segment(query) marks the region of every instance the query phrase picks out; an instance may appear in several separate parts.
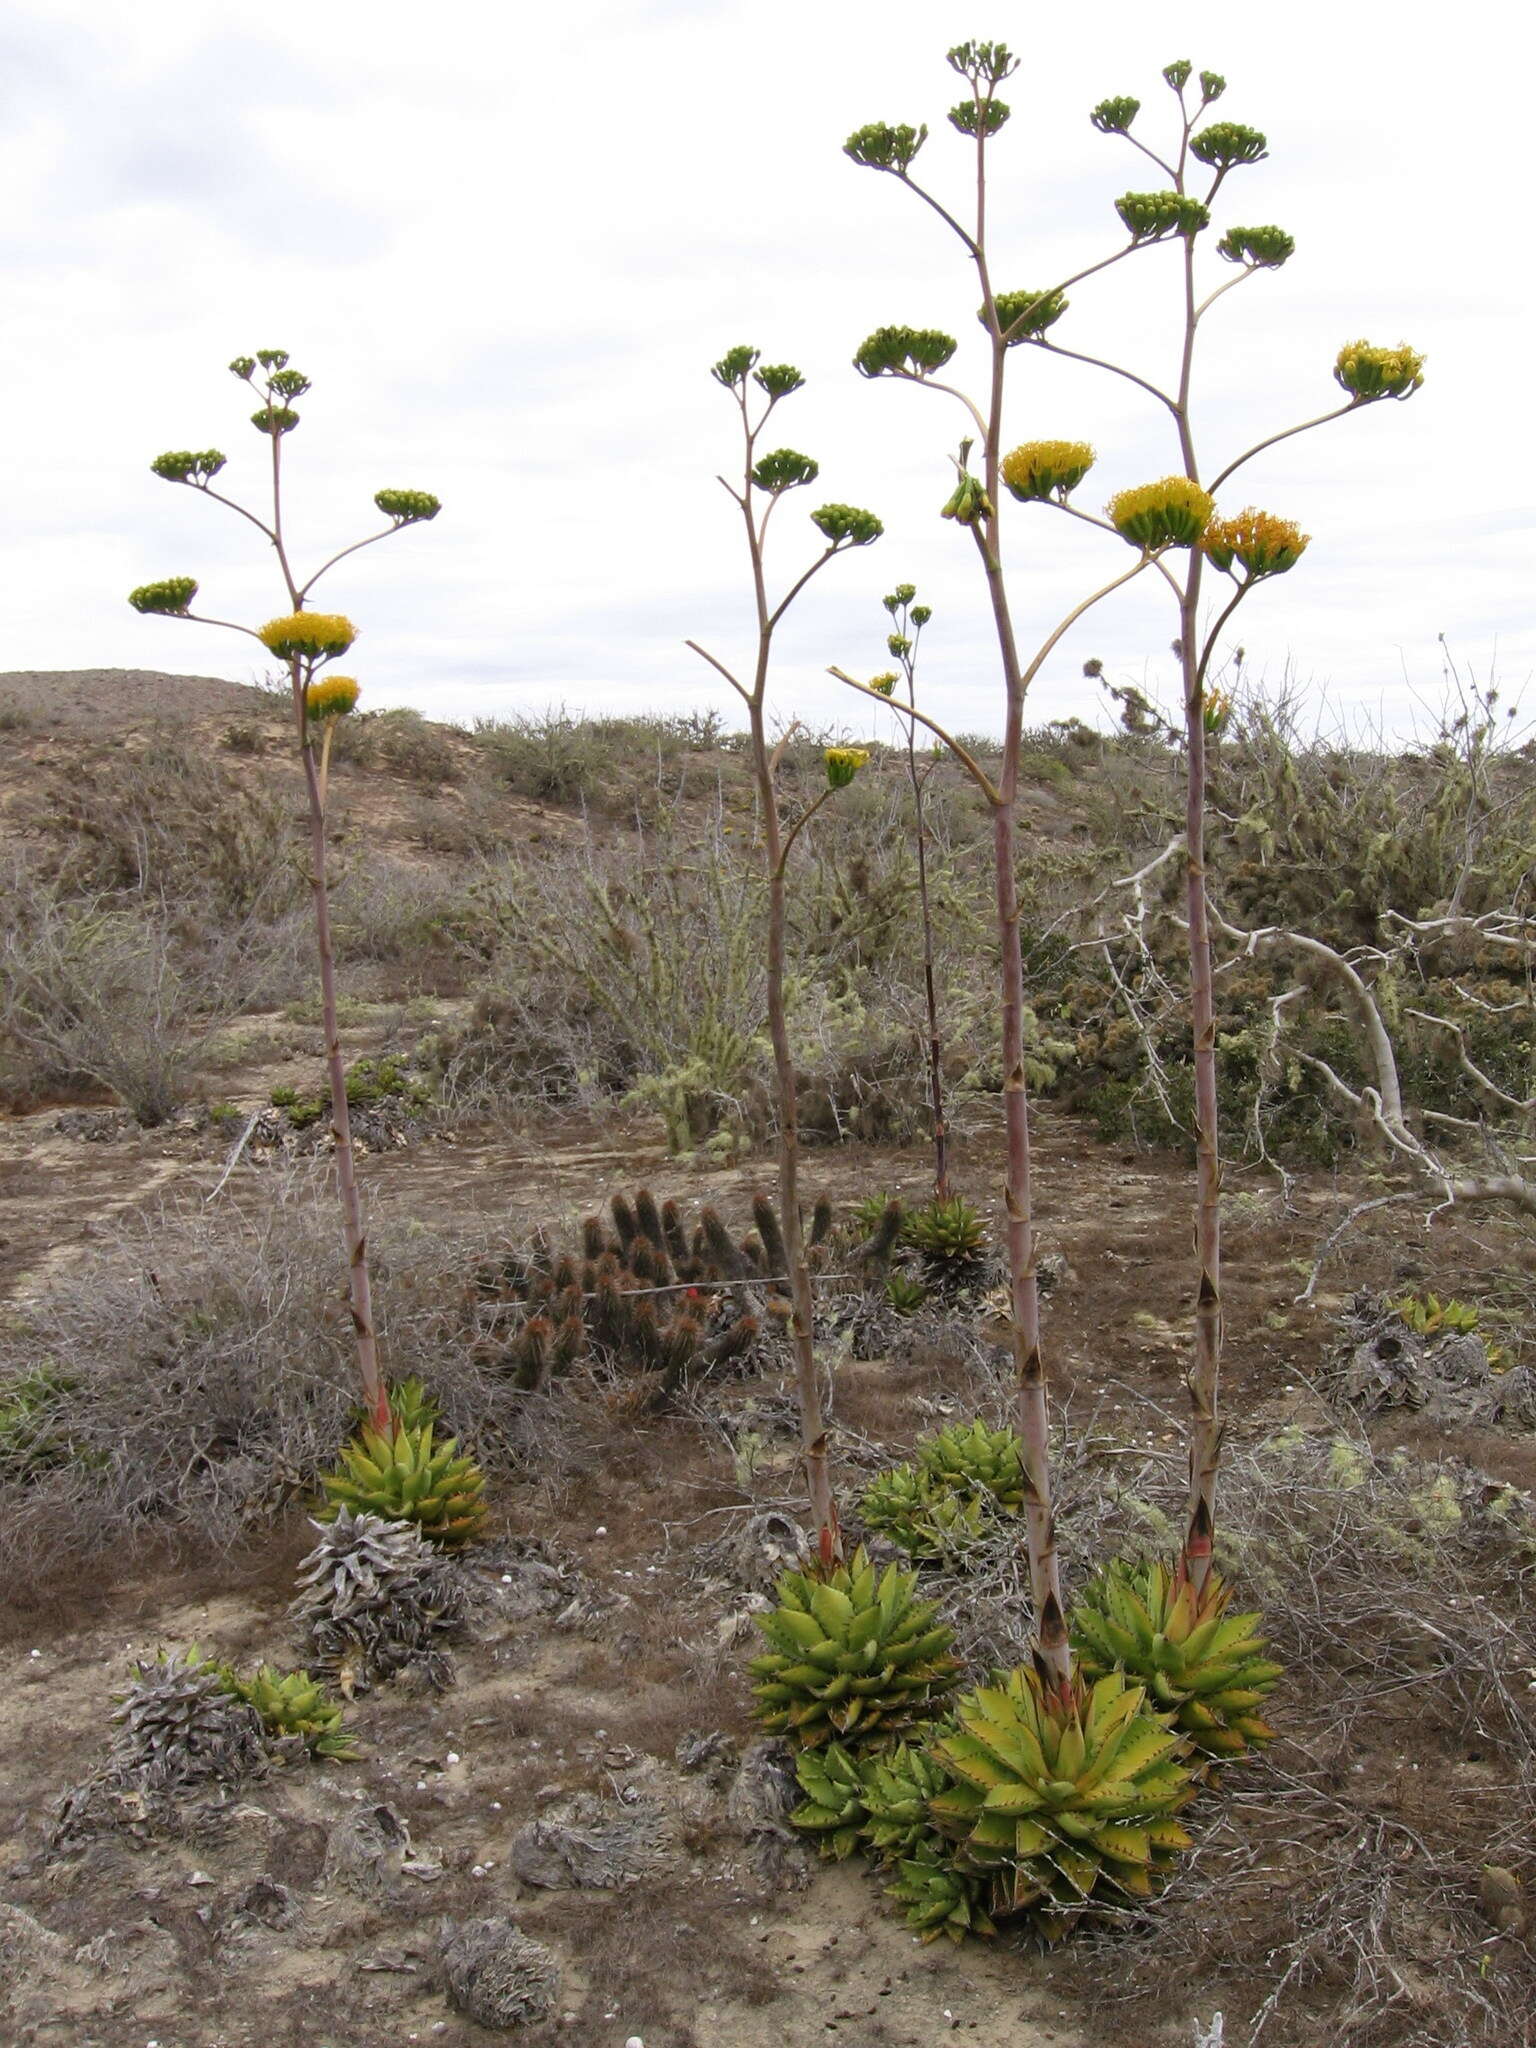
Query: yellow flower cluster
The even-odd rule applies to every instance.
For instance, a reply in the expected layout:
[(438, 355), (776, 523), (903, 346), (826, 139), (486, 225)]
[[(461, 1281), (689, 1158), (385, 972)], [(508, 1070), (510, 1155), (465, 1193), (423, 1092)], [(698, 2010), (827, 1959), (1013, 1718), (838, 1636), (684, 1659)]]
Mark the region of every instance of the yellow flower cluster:
[(844, 747), (832, 747), (825, 750), (824, 759), (828, 785), (834, 791), (850, 784), (859, 770), (868, 760), (868, 750)]
[(1384, 397), (1405, 398), (1422, 386), (1424, 357), (1404, 343), (1394, 348), (1375, 346), (1361, 340), (1346, 345), (1340, 352), (1335, 365), (1335, 380), (1353, 396), (1365, 399)]
[(1001, 467), (1002, 478), (1014, 498), (1022, 502), (1047, 500), (1052, 497), (1062, 500), (1082, 481), (1095, 461), (1095, 451), (1089, 444), (1077, 441), (1049, 440), (1021, 444), (1004, 457)]
[(1193, 546), (1201, 537), (1214, 512), (1214, 499), (1187, 476), (1175, 475), (1118, 493), (1106, 507), (1108, 518), (1124, 539), (1149, 551), (1170, 546)]
[(1206, 529), (1200, 546), (1220, 570), (1230, 571), (1235, 560), (1252, 580), (1285, 572), (1294, 567), (1311, 540), (1293, 522), (1250, 507), (1231, 517), (1214, 521)]
[(310, 720), (321, 721), (346, 715), (354, 710), (359, 698), (359, 686), (355, 678), (339, 675), (332, 675), (308, 685), (305, 696), (305, 713)]
[(868, 685), (869, 689), (886, 698), (890, 698), (893, 694), (899, 679), (895, 672), (884, 672), (871, 677)]
[(266, 647), (281, 659), (307, 658), (319, 660), (330, 659), (346, 652), (357, 636), (357, 630), (351, 621), (342, 615), (313, 612), (297, 612), (270, 621), (260, 629), (258, 636)]

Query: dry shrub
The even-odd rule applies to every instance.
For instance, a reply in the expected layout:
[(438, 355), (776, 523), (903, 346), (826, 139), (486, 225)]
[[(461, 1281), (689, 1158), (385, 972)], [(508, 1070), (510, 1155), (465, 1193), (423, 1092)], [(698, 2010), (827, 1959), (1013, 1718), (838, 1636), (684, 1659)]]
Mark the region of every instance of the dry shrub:
[[(1255, 1763), (1234, 1771), (1193, 1810), (1199, 1845), (1189, 1868), (1160, 1906), (1103, 1940), (1143, 1945), (1137, 1968), (1093, 1942), (1071, 1950), (1075, 1980), (1094, 2001), (1166, 2002), (1169, 1983), (1221, 1982), (1234, 2048), (1311, 2048), (1324, 2036), (1353, 2048), (1510, 2048), (1526, 2039), (1536, 2000), (1536, 1956), (1519, 1938), (1497, 1938), (1477, 1907), (1482, 1865), (1529, 1866), (1536, 1811), (1536, 1520), (1531, 1501), (1465, 1467), (1373, 1452), (1363, 1436), (1313, 1437), (1294, 1430), (1230, 1455), (1223, 1474), (1221, 1531), (1226, 1565), (1245, 1604), (1262, 1605), (1271, 1642), (1287, 1668), (1270, 1715), (1282, 1738)], [(1176, 1465), (1112, 1463), (1118, 1480), (1106, 1496), (1102, 1462), (1081, 1444), (1068, 1455), (1061, 1494), (1063, 1537), (1082, 1572), (1105, 1553), (1171, 1548), (1176, 1532)], [(991, 1627), (971, 1621), (971, 1651), (1012, 1657), (1020, 1611), (1013, 1559), (964, 1581), (971, 1614), (993, 1603)]]
[(0, 918), (0, 1098), (17, 1107), (86, 1087), (113, 1092), (146, 1126), (164, 1122), (188, 1097), (199, 1056), (215, 1034), (239, 1012), (288, 990), (295, 978), (299, 931), (294, 918), (270, 925), (253, 916), (188, 934), (180, 916), (158, 897), (71, 896), (13, 864)]
[[(213, 1210), (188, 1205), (130, 1219), (108, 1245), (17, 1311), (0, 1337), (0, 1389), (42, 1366), (56, 1392), (30, 1426), (49, 1451), (0, 1480), (0, 1561), (10, 1570), (131, 1548), (172, 1534), (200, 1549), (228, 1547), (269, 1524), (287, 1502), (311, 1500), (316, 1478), (352, 1425), (358, 1402), (352, 1339), (346, 1315), (344, 1255), (325, 1169), (299, 1166), (264, 1190), (260, 1209), (246, 1216), (226, 1200)], [(371, 1235), (381, 1345), (393, 1378), (419, 1373), (439, 1397), (448, 1428), (466, 1434), (478, 1455), (514, 1456), (528, 1399), (474, 1368), (463, 1340), (463, 1277), (488, 1247), (393, 1225), (384, 1217)]]

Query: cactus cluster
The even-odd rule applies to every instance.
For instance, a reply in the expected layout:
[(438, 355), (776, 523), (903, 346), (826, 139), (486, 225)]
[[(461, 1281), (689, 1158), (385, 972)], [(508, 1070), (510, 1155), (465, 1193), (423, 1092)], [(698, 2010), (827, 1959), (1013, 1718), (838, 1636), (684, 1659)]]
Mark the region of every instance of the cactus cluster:
[(114, 1720), (120, 1728), (107, 1766), (110, 1777), (124, 1784), (136, 1779), (147, 1789), (176, 1791), (205, 1786), (232, 1787), (266, 1767), (265, 1727), (258, 1711), (232, 1689), (228, 1672), (193, 1644), (183, 1652), (160, 1652), (153, 1661), (132, 1664), (130, 1684), (117, 1698)]
[[(529, 1248), (480, 1267), (473, 1282), (477, 1361), (533, 1391), (580, 1361), (594, 1359), (622, 1372), (647, 1376), (652, 1396), (664, 1400), (699, 1375), (751, 1356), (765, 1327), (789, 1318), (786, 1252), (775, 1206), (762, 1194), (753, 1199), (754, 1230), (737, 1240), (713, 1207), (704, 1206), (690, 1227), (676, 1201), (659, 1202), (647, 1188), (632, 1197), (614, 1195), (608, 1215), (584, 1220), (579, 1251), (558, 1252), (541, 1233)], [(825, 1263), (833, 1221), (830, 1203), (818, 1202), (806, 1230), (813, 1269)]]

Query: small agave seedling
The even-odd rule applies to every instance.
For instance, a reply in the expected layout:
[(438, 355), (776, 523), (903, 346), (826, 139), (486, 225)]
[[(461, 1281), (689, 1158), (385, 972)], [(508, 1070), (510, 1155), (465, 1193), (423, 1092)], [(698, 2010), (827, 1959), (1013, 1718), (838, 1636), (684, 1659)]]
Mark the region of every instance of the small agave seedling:
[(719, 479), (742, 515), (751, 571), (755, 618), (755, 645), (749, 684), (695, 641), (687, 642), (730, 686), (746, 707), (768, 890), (766, 981), (769, 1033), (773, 1050), (778, 1127), (779, 1199), (792, 1303), (791, 1335), (808, 1491), (821, 1561), (829, 1569), (841, 1559), (842, 1547), (828, 1467), (827, 1445), (814, 1352), (812, 1282), (800, 1217), (797, 1081), (790, 1041), (785, 986), (787, 864), (794, 842), (833, 792), (850, 784), (868, 756), (857, 748), (833, 747), (825, 751), (826, 788), (786, 826), (778, 780), (779, 766), (793, 727), (773, 744), (768, 735), (767, 695), (775, 632), (794, 600), (833, 558), (877, 541), (884, 526), (871, 512), (842, 503), (824, 504), (809, 515), (824, 544), (821, 552), (776, 600), (769, 595), (765, 551), (769, 521), (786, 494), (814, 483), (820, 471), (817, 461), (787, 447), (760, 453), (763, 432), (779, 404), (804, 386), (804, 376), (790, 364), (763, 364), (756, 348), (738, 345), (712, 366), (712, 375), (738, 406), (744, 458), (739, 485)]
[(283, 528), (282, 459), (284, 439), (301, 424), (293, 402), (310, 389), (310, 380), (291, 366), (285, 350), (267, 349), (236, 358), (228, 368), (260, 400), (250, 423), (270, 445), (271, 517), (264, 517), (212, 487), (227, 461), (219, 449), (168, 451), (150, 464), (154, 474), (223, 505), (256, 527), (271, 545), (279, 568), (287, 610), (257, 629), (192, 611), (200, 585), (189, 575), (167, 578), (135, 588), (127, 601), (141, 614), (183, 619), (245, 633), (286, 666), (290, 680), (296, 745), (305, 780), (310, 823), (310, 866), (336, 1161), (349, 1271), (349, 1299), (366, 1410), (376, 1430), (389, 1428), (388, 1394), (378, 1361), (362, 1209), (353, 1164), (346, 1083), (339, 1038), (327, 875), (326, 813), (329, 759), (336, 721), (355, 710), (360, 689), (354, 678), (321, 672), (348, 652), (358, 633), (349, 617), (308, 609), (314, 586), (343, 558), (407, 528), (436, 518), (440, 501), (427, 491), (388, 488), (375, 493), (374, 503), (387, 522), (383, 529), (338, 551), (301, 583), (292, 565)]
[[(949, 732), (911, 704), (901, 714), (930, 728), (970, 775), (993, 810), (996, 859), (1008, 1161), (1006, 1199), (1014, 1340), (1026, 1474), (1026, 1528), (1039, 1653), (1058, 1688), (1068, 1685), (1071, 1664), (1055, 1548), (1035, 1260), (1014, 827), (1025, 693), (1062, 636), (1095, 606), (1148, 570), (1161, 577), (1178, 605), (1186, 716), (1187, 820), (1182, 842), (1187, 890), (1196, 1091), (1198, 1289), (1191, 1369), (1190, 1480), (1185, 1559), (1197, 1589), (1210, 1571), (1220, 1427), (1217, 1398), (1221, 1337), (1218, 1128), (1210, 934), (1204, 863), (1205, 751), (1230, 712), (1208, 684), (1210, 661), (1233, 611), (1257, 584), (1294, 567), (1308, 540), (1292, 522), (1252, 508), (1221, 517), (1214, 496), (1241, 467), (1281, 440), (1386, 399), (1406, 399), (1422, 384), (1422, 360), (1411, 348), (1349, 343), (1333, 368), (1346, 402), (1332, 411), (1265, 437), (1207, 479), (1198, 460), (1190, 420), (1196, 332), (1215, 303), (1238, 283), (1285, 264), (1295, 244), (1278, 226), (1230, 226), (1215, 245), (1237, 274), (1201, 297), (1195, 252), (1226, 178), (1267, 154), (1265, 136), (1237, 122), (1204, 120), (1226, 81), (1180, 60), (1162, 73), (1179, 106), (1175, 143), (1167, 156), (1130, 137), (1167, 180), (1160, 190), (1126, 192), (1114, 205), (1125, 240), (1046, 289), (1000, 290), (993, 262), (987, 212), (989, 147), (1010, 116), (998, 90), (1018, 65), (1004, 43), (966, 42), (947, 54), (967, 90), (948, 118), (974, 151), (974, 213), (951, 209), (912, 173), (928, 128), (873, 122), (847, 139), (846, 155), (908, 189), (956, 236), (975, 271), (988, 358), (985, 403), (939, 376), (959, 350), (957, 339), (927, 327), (883, 326), (854, 353), (860, 375), (921, 385), (959, 403), (967, 419), (944, 516), (971, 535), (995, 624), (1006, 699), (1002, 767), (995, 783)], [(1123, 377), (1163, 408), (1173, 428), (1180, 468), (1174, 474), (1116, 492), (1100, 517), (1071, 499), (1097, 461), (1092, 445), (1074, 438), (1038, 439), (1005, 451), (1001, 430), (1007, 372), (1031, 348)], [(1027, 660), (1021, 654), (1004, 566), (1005, 499), (1083, 520), (1135, 549), (1135, 560), (1066, 613)], [(1176, 249), (1183, 335), (1173, 387), (1059, 341), (1071, 291), (1097, 274), (1156, 249)], [(1140, 103), (1124, 96), (1101, 101), (1091, 120), (1102, 133), (1128, 137)], [(1201, 614), (1204, 563), (1233, 579), (1233, 594), (1208, 625)], [(878, 700), (885, 691), (833, 669), (842, 682)]]

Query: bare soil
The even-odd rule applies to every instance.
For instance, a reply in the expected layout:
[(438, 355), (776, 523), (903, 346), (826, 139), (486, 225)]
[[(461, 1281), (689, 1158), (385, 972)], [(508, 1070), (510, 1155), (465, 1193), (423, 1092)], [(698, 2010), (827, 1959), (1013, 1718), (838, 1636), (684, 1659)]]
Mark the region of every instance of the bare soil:
[[(796, 1483), (792, 1454), (779, 1444), (755, 1484), (744, 1488), (721, 1432), (696, 1416), (638, 1416), (597, 1404), (563, 1457), (498, 1479), (479, 1619), (446, 1694), (382, 1687), (352, 1706), (361, 1760), (276, 1771), (252, 1785), (218, 1832), (142, 1844), (112, 1835), (69, 1859), (41, 1853), (50, 1806), (100, 1755), (130, 1660), (189, 1642), (248, 1663), (293, 1650), (286, 1603), (310, 1531), (297, 1509), (258, 1546), (218, 1560), (136, 1556), (57, 1584), (10, 1588), (0, 1706), (0, 1983), (16, 2048), (347, 2048), (488, 2038), (445, 2002), (436, 1955), (443, 1921), (504, 1912), (558, 1954), (566, 1975), (555, 2019), (516, 2038), (652, 2048), (926, 2048), (955, 2034), (1023, 2048), (1186, 2048), (1220, 2008), (1233, 2031), (1266, 1997), (1263, 1920), (1307, 1867), (1284, 1790), (1334, 1739), (1330, 1702), (1282, 1693), (1274, 1710), (1281, 1736), (1239, 1824), (1271, 1886), (1244, 1894), (1250, 1939), (1221, 1948), (1219, 1900), (1207, 1909), (1214, 1963), (1167, 1967), (1146, 1935), (1041, 1955), (1016, 1941), (921, 1948), (855, 1866), (817, 1866), (797, 1848), (768, 1855), (731, 1817), (728, 1780), (681, 1772), (674, 1757), (684, 1735), (720, 1730), (742, 1750), (752, 1739), (743, 1664), (752, 1651), (751, 1596), (705, 1546)], [(1068, 1432), (1096, 1431), (1177, 1474), (1192, 1278), (1181, 1245), (1190, 1174), (1180, 1160), (1096, 1145), (1071, 1117), (1045, 1109), (1036, 1118), (1042, 1250), (1061, 1261), (1045, 1324), (1056, 1403)], [(1228, 1184), (1225, 1399), (1235, 1443), (1291, 1422), (1330, 1426), (1314, 1381), (1340, 1305), (1355, 1288), (1426, 1284), (1476, 1298), (1482, 1275), (1519, 1268), (1526, 1242), (1499, 1218), (1359, 1228), (1301, 1304), (1316, 1247), (1359, 1190), (1322, 1172), (1296, 1180), (1285, 1203), (1269, 1180), (1233, 1175)], [(0, 1289), (12, 1304), (76, 1271), (125, 1216), (182, 1197), (260, 1207), (278, 1162), (247, 1152), (215, 1197), (236, 1126), (76, 1124), (58, 1103), (0, 1121)], [(669, 1162), (655, 1121), (614, 1117), (516, 1130), (438, 1129), (359, 1163), (372, 1214), (526, 1236), (640, 1184), (737, 1209), (772, 1173), (763, 1160), (724, 1170)], [(1447, 1895), (1474, 1930), (1478, 1860), (1450, 1816), (1498, 1795), (1477, 1755), (1421, 1735), (1407, 1696), (1361, 1727), (1335, 1799), (1339, 1840), (1399, 1811), (1432, 1840), (1445, 1815)], [(212, 722), (271, 710), (260, 694), (228, 684), (105, 671), (85, 679), (0, 675), (0, 698), (33, 723), (0, 779), (0, 807), (68, 765), (65, 731), (122, 711), (174, 713), (188, 684)], [(541, 1887), (513, 1873), (518, 1832), (580, 1794), (662, 1817), (648, 1868), (616, 1889)], [(858, 1460), (870, 1442), (898, 1451), (975, 1390), (941, 1357), (925, 1375), (878, 1360), (844, 1369), (834, 1454)], [(304, 1091), (321, 1083), (319, 1033), (270, 1017), (244, 1019), (215, 1087), (238, 1113), (260, 1107), (277, 1078)], [(1521, 1487), (1536, 1486), (1536, 1440), (1502, 1430), (1421, 1432), (1409, 1417), (1372, 1424), (1377, 1442), (1453, 1458)], [(327, 1845), (348, 1815), (384, 1802), (409, 1828), (412, 1867), (364, 1895), (327, 1864)], [(808, 1160), (809, 1190), (845, 1200), (879, 1188), (924, 1192), (925, 1152), (848, 1146)], [(1324, 1972), (1298, 1988), (1275, 2042), (1354, 2041), (1342, 1993)], [(516, 1559), (533, 1540), (548, 1547), (577, 1593), (559, 1614), (518, 1607)], [(1001, 1132), (984, 1123), (957, 1163), (966, 1192), (990, 1211), (1001, 1179)], [(1434, 1972), (1407, 1965), (1400, 2035), (1406, 2044), (1435, 2009)], [(348, 1056), (378, 1047), (376, 1027), (348, 1032)]]

